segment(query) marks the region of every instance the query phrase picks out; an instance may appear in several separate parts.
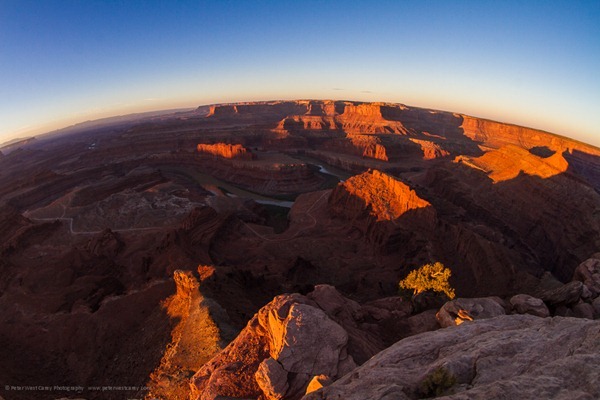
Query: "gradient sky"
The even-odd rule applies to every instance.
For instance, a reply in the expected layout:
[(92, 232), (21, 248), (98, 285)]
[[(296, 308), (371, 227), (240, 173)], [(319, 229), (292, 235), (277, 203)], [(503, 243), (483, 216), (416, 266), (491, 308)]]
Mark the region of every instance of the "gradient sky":
[(324, 1), (239, 1), (183, 2), (0, 0), (0, 141), (57, 128), (90, 119), (135, 112), (223, 102), (280, 99), (311, 98), (395, 102), (468, 114), (550, 131), (600, 146), (600, 1)]

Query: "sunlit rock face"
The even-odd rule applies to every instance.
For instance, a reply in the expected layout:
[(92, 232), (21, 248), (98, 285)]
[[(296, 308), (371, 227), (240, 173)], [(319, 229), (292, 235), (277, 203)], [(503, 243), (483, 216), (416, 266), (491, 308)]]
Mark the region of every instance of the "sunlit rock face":
[(229, 159), (240, 159), (251, 160), (253, 157), (252, 153), (243, 146), (239, 144), (233, 144), (218, 143), (214, 144), (197, 144), (197, 151), (202, 154), (206, 154)]
[(251, 319), (247, 326), (231, 344), (202, 367), (192, 379), (192, 390), (195, 398), (203, 400), (215, 399), (221, 396), (242, 397), (255, 397), (262, 395), (270, 399), (296, 399), (305, 393), (307, 385), (313, 376), (321, 374), (337, 378), (352, 370), (357, 365), (348, 351), (348, 333), (313, 302), (305, 297), (297, 295), (283, 295), (276, 298)]
[(436, 213), (430, 203), (422, 199), (407, 185), (391, 176), (376, 170), (372, 170), (352, 177), (343, 183), (339, 184), (332, 192), (329, 198), (329, 207), (333, 215), (346, 220), (359, 230), (373, 243), (385, 251), (393, 246), (399, 235), (408, 227), (419, 227), (426, 230), (433, 229), (436, 222)]
[(305, 400), (341, 398), (346, 399), (417, 399), (429, 396), (428, 387), (438, 390), (437, 395), (449, 399), (478, 399), (503, 398), (535, 399), (544, 398), (598, 398), (600, 394), (600, 371), (596, 367), (600, 361), (600, 343), (597, 339), (600, 326), (600, 322), (573, 318), (543, 318), (527, 315), (511, 315), (469, 322), (456, 326), (404, 339), (378, 354), (366, 363), (331, 385), (304, 396)]
[[(200, 368), (191, 381), (192, 399), (216, 399), (222, 396), (245, 398), (286, 399), (300, 399), (308, 390), (340, 378), (384, 348), (381, 329), (399, 316), (400, 309), (388, 310), (383, 303), (363, 306), (342, 296), (334, 287), (319, 284), (314, 291), (305, 296), (295, 294), (278, 296), (260, 310), (248, 323), (235, 340)], [(409, 314), (404, 313), (405, 334), (411, 331), (406, 320)]]
[(493, 298), (475, 298), (471, 299), (459, 298), (446, 303), (443, 306), (438, 312), (436, 317), (441, 327), (446, 327), (459, 325), (466, 321), (470, 321), (482, 319), (492, 318), (497, 316), (506, 314), (505, 310), (497, 299)]
[(147, 385), (150, 389), (147, 397), (166, 398), (188, 398), (190, 391), (188, 382), (190, 376), (194, 373), (216, 353), (224, 348), (237, 334), (225, 312), (214, 300), (206, 297), (201, 293), (199, 281), (191, 271), (184, 271), (178, 270), (173, 273), (176, 286), (176, 293), (164, 301), (163, 306), (169, 316), (175, 324), (171, 333), (171, 341), (166, 347), (160, 363), (151, 374)]
[(393, 221), (399, 219), (402, 215), (411, 210), (430, 207), (430, 203), (422, 199), (406, 184), (380, 171), (374, 170), (354, 176), (337, 187), (331, 195), (330, 200), (334, 212), (341, 213), (346, 212), (349, 216), (366, 212), (377, 221)]

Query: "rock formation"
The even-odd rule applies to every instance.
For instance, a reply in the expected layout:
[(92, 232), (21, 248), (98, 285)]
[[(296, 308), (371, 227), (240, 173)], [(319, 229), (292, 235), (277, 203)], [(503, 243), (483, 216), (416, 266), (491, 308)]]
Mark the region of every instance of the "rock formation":
[(406, 184), (380, 171), (374, 170), (357, 175), (338, 185), (332, 192), (329, 198), (329, 206), (333, 215), (346, 219), (365, 234), (370, 241), (384, 248), (389, 247), (401, 226), (420, 226), (426, 229), (433, 227), (436, 221), (436, 215), (430, 203), (422, 199)]
[(385, 350), (354, 371), (330, 385), (305, 396), (304, 400), (341, 398), (348, 399), (416, 399), (435, 395), (450, 399), (474, 399), (507, 398), (531, 399), (548, 398), (596, 398), (600, 396), (600, 386), (596, 385), (600, 377), (600, 371), (595, 367), (600, 361), (600, 345), (597, 339), (600, 322), (569, 318), (542, 318), (526, 315), (511, 315), (476, 321), (404, 339)]
[(596, 297), (600, 296), (600, 253), (578, 265), (574, 273), (573, 280), (580, 281), (585, 285), (585, 289), (590, 292), (590, 297), (596, 298)]
[(197, 149), (198, 153), (212, 155), (218, 157), (229, 159), (235, 159), (252, 160), (254, 155), (243, 146), (239, 144), (215, 143), (217, 144), (198, 144)]
[(522, 314), (528, 314), (544, 318), (550, 315), (548, 308), (542, 300), (525, 294), (519, 294), (514, 296), (510, 299), (510, 303), (513, 308), (517, 313)]
[(204, 400), (215, 399), (220, 396), (241, 397), (256, 397), (261, 395), (269, 399), (298, 399), (305, 393), (307, 385), (314, 376), (322, 374), (337, 379), (357, 366), (348, 352), (348, 334), (342, 327), (329, 318), (325, 312), (307, 299), (296, 295), (277, 296), (269, 305), (262, 308), (235, 340), (224, 350), (203, 366), (194, 376), (192, 380), (193, 398)]
[[(307, 297), (296, 294), (278, 296), (256, 314), (233, 342), (200, 368), (192, 379), (193, 399), (214, 399), (220, 396), (245, 397), (259, 397), (267, 399), (297, 399), (317, 386), (339, 378), (354, 369), (357, 363), (363, 363), (386, 346), (380, 338), (382, 332), (394, 318), (390, 313), (399, 311), (387, 310), (382, 302), (363, 306), (342, 296), (332, 286), (318, 285)], [(394, 340), (418, 332), (419, 328), (412, 331), (406, 325), (403, 330), (392, 333)], [(407, 313), (401, 316), (406, 321)]]
[(167, 347), (159, 366), (151, 373), (149, 385), (150, 391), (147, 396), (159, 398), (189, 398), (189, 377), (194, 373), (216, 353), (224, 348), (235, 336), (236, 332), (232, 327), (226, 312), (214, 301), (205, 297), (200, 293), (198, 280), (194, 276), (191, 271), (178, 271), (173, 272), (176, 286), (176, 293), (164, 301), (163, 305), (170, 317), (178, 320), (171, 334), (171, 342)]
[(491, 318), (506, 314), (505, 310), (500, 303), (499, 299), (491, 298), (484, 298), (470, 299), (460, 298), (448, 302), (442, 307), (436, 315), (436, 317), (441, 327), (446, 327), (458, 325), (468, 321)]

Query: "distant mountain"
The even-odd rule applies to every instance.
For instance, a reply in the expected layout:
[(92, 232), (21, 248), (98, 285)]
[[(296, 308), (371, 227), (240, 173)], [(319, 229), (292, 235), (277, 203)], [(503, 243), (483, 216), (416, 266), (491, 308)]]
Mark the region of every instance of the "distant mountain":
[(82, 132), (102, 128), (116, 127), (131, 124), (136, 124), (146, 120), (150, 120), (170, 115), (175, 115), (178, 113), (190, 111), (192, 109), (186, 108), (181, 109), (174, 109), (154, 111), (115, 116), (94, 120), (90, 120), (79, 123), (63, 128), (39, 135), (37, 136), (40, 138), (45, 139)]

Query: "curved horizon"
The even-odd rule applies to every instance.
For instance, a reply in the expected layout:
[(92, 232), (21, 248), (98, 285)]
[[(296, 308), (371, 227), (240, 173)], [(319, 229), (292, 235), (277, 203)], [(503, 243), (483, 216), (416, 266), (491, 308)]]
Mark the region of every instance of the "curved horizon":
[(197, 107), (201, 105), (266, 99), (345, 98), (360, 101), (380, 101), (453, 112), (546, 131), (600, 147), (600, 75), (600, 2), (474, 2), (465, 1), (404, 3), (385, 1), (369, 4), (351, 1), (289, 3), (185, 2), (174, 5), (157, 2), (102, 3), (49, 0), (41, 2), (7, 0), (0, 7), (0, 142), (19, 137), (44, 133), (87, 120), (154, 110)]
[(531, 126), (521, 125), (505, 121), (459, 112), (428, 107), (417, 106), (403, 102), (373, 101), (366, 101), (338, 98), (340, 99), (329, 98), (297, 98), (295, 99), (271, 99), (247, 101), (237, 101), (201, 104), (187, 107), (182, 107), (159, 109), (144, 110), (123, 114), (116, 114), (93, 119), (80, 120), (67, 125), (60, 125), (53, 129), (49, 130), (31, 131), (30, 134), (26, 134), (8, 139), (1, 143), (0, 146), (16, 141), (39, 137), (82, 125), (86, 124), (119, 118), (139, 116), (141, 121), (149, 114), (162, 114), (167, 115), (172, 112), (191, 111), (198, 108), (225, 105), (230, 105), (264, 103), (292, 101), (325, 101), (340, 102), (363, 103), (367, 104), (376, 103), (395, 105), (402, 105), (411, 108), (417, 108), (447, 113), (456, 114), (477, 119), (539, 131), (585, 144), (596, 148), (600, 150), (600, 145), (583, 141), (576, 138), (567, 136), (554, 132), (538, 128)]

